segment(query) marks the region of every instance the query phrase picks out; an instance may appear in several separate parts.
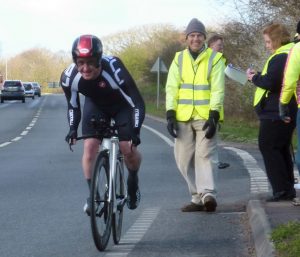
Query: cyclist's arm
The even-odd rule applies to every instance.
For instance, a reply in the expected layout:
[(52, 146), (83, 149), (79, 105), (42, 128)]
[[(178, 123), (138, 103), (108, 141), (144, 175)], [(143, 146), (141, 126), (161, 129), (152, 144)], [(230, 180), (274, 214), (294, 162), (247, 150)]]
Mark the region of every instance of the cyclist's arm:
[(64, 72), (61, 77), (60, 84), (64, 92), (67, 101), (68, 111), (67, 115), (69, 124), (70, 130), (74, 130), (77, 131), (81, 118), (81, 113), (80, 102), (79, 93), (71, 88), (71, 86), (70, 86), (64, 82), (66, 78)]
[(120, 59), (116, 58), (118, 63), (118, 65), (121, 70), (120, 75), (122, 79), (124, 81), (121, 85), (120, 83), (120, 88), (130, 97), (134, 105), (133, 121), (134, 129), (138, 129), (138, 133), (141, 127), (144, 120), (145, 114), (145, 104), (143, 99), (140, 93), (134, 80)]

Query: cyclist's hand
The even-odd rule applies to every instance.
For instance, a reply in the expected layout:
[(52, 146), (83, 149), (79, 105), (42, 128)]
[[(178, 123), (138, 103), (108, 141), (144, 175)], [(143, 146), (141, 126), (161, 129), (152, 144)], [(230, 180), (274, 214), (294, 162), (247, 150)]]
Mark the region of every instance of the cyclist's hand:
[(132, 136), (132, 145), (137, 146), (141, 143), (140, 136), (139, 134), (135, 134), (133, 135)]
[(70, 129), (70, 130), (65, 138), (65, 141), (70, 145), (74, 145), (76, 142), (77, 135), (77, 131), (72, 129)]

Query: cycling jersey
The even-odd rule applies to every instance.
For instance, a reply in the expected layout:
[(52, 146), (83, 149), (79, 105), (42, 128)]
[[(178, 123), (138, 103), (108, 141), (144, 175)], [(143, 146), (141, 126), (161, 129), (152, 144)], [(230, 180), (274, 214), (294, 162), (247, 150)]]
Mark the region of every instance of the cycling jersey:
[(80, 93), (92, 100), (99, 109), (108, 110), (114, 106), (121, 106), (125, 104), (130, 106), (132, 109), (132, 122), (133, 129), (137, 129), (139, 131), (145, 116), (145, 106), (144, 101), (133, 79), (119, 58), (112, 56), (107, 56), (102, 58), (101, 65), (101, 74), (94, 80), (85, 80), (78, 71), (76, 65), (72, 64), (66, 69), (63, 72), (60, 79), (60, 84), (62, 87), (68, 102), (68, 115), (69, 125), (71, 129), (77, 130), (81, 119), (80, 101), (79, 94)]

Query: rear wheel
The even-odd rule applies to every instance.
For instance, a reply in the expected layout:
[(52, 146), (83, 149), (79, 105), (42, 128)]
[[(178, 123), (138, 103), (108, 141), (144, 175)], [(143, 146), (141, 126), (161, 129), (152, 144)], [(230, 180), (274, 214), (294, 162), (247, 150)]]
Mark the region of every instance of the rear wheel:
[(22, 103), (25, 103), (25, 97), (22, 99)]
[(91, 226), (94, 242), (98, 250), (101, 251), (105, 250), (109, 240), (111, 232), (113, 206), (113, 202), (108, 201), (109, 193), (109, 161), (108, 154), (103, 151), (98, 156), (94, 168), (91, 189), (91, 197), (90, 195), (91, 203)]
[(122, 231), (123, 212), (123, 208), (125, 204), (125, 193), (124, 172), (124, 168), (123, 163), (120, 158), (119, 160), (118, 158), (116, 167), (115, 188), (115, 195), (117, 208), (114, 214), (113, 215), (112, 227), (113, 235), (113, 240), (115, 244), (118, 244), (120, 240)]

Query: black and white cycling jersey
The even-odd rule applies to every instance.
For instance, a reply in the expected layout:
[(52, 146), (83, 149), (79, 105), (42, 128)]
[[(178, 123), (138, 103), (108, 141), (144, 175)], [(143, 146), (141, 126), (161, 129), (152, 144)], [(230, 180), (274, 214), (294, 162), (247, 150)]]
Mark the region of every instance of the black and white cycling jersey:
[(101, 65), (101, 74), (94, 80), (85, 80), (78, 71), (76, 65), (72, 64), (66, 69), (63, 72), (60, 79), (60, 84), (62, 87), (68, 102), (68, 116), (70, 128), (77, 130), (81, 119), (80, 101), (79, 94), (80, 93), (89, 98), (100, 108), (106, 109), (111, 106), (127, 104), (132, 107), (132, 116), (134, 120), (133, 124), (134, 128), (140, 128), (144, 119), (145, 113), (145, 106), (144, 101), (137, 87), (135, 82), (122, 62), (119, 58), (112, 56), (106, 56), (102, 58)]

